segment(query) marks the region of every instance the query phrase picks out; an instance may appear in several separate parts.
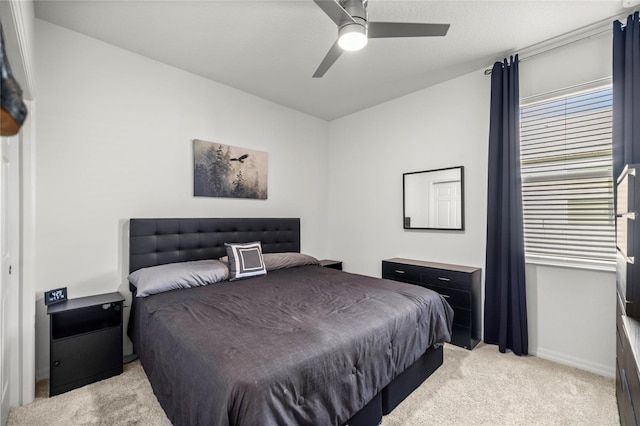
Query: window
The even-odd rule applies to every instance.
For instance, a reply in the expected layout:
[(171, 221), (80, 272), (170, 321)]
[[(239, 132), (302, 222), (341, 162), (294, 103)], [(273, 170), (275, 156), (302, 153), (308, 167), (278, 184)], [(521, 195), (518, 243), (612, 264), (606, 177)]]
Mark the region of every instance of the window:
[(612, 93), (611, 86), (524, 105), (520, 109), (520, 138), (525, 251), (528, 262), (610, 269), (615, 266), (615, 221), (613, 199), (612, 158)]

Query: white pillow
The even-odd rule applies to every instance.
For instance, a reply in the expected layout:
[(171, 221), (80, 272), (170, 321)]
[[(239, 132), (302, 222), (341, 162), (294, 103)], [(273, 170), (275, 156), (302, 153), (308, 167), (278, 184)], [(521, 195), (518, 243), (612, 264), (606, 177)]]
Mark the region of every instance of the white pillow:
[(241, 243), (225, 243), (229, 265), (230, 281), (267, 274), (262, 254), (261, 243), (259, 242)]

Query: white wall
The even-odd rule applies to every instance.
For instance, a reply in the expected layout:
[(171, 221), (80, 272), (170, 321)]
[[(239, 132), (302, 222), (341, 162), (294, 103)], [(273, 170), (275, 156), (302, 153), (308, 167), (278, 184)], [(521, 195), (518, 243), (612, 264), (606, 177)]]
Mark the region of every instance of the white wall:
[(569, 365), (610, 377), (614, 377), (615, 369), (615, 272), (607, 272), (566, 268), (551, 266), (527, 264), (526, 268), (529, 339), (530, 353), (546, 359)]
[[(329, 244), (331, 256), (343, 260), (345, 270), (375, 276), (381, 275), (381, 260), (397, 256), (483, 267), (486, 219), (487, 138), (489, 122), (488, 97), (491, 82), (480, 72), (476, 72), (351, 115), (330, 123), (329, 173)], [(424, 231), (403, 229), (402, 204), (402, 173), (407, 172), (457, 166), (465, 166), (465, 231)]]
[[(488, 133), (490, 93), (490, 78), (478, 71), (348, 116), (330, 123), (329, 176), (329, 248), (332, 257), (343, 260), (345, 270), (375, 276), (381, 275), (381, 260), (395, 256), (480, 267), (485, 267)], [(530, 353), (613, 377), (615, 361), (614, 325), (615, 315), (615, 273), (563, 268), (527, 264), (527, 286)], [(402, 172), (459, 166), (465, 166), (465, 231), (410, 231), (402, 229)], [(521, 62), (521, 96), (530, 96), (594, 80), (611, 75), (611, 39), (606, 37), (597, 37)]]
[[(70, 298), (118, 290), (128, 296), (126, 276), (128, 268), (127, 220), (132, 217), (301, 217), (302, 251), (320, 257), (325, 254), (327, 229), (327, 151), (328, 126), (326, 122), (154, 61), (40, 20), (36, 20), (37, 137), (35, 199), (35, 288), (37, 292), (36, 342), (37, 374), (40, 379), (48, 373), (48, 321), (42, 300), (42, 291), (67, 285)], [(196, 138), (269, 152), (268, 200), (239, 200), (193, 197), (192, 142)]]

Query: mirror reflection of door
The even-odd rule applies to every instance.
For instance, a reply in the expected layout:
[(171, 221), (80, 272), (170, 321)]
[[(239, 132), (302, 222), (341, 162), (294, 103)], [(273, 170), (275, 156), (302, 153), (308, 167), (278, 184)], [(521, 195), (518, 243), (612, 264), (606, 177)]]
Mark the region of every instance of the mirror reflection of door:
[(460, 186), (460, 181), (443, 181), (441, 182), (433, 182), (431, 188), (431, 209), (429, 217), (430, 219), (430, 227), (435, 228), (460, 228), (459, 218)]
[(464, 230), (464, 166), (406, 173), (403, 174), (403, 228), (408, 229), (427, 229)]

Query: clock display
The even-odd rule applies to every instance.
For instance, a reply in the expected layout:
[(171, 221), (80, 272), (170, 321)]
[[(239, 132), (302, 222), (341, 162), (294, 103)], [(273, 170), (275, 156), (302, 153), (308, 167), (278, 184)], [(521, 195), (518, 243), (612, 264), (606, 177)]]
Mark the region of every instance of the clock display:
[(45, 292), (45, 296), (44, 300), (46, 305), (48, 305), (60, 302), (67, 300), (67, 287), (52, 290)]

